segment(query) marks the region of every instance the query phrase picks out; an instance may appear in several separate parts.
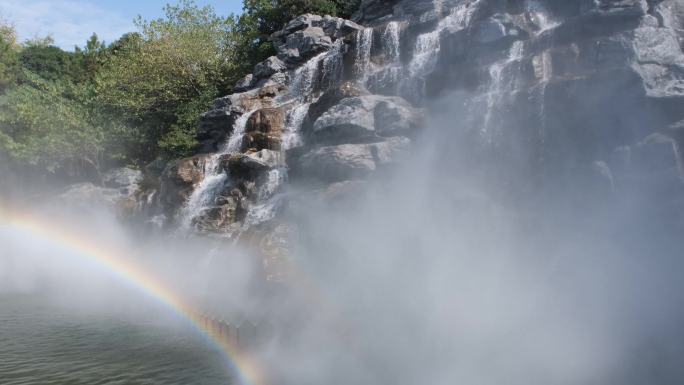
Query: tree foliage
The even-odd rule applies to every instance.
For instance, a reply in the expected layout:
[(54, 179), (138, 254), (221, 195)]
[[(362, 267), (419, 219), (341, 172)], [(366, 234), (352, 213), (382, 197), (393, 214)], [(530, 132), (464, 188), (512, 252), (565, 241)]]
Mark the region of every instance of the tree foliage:
[(144, 131), (137, 156), (155, 156), (160, 154), (170, 157), (189, 154), (195, 146), (194, 133), (199, 115), (209, 107), (212, 100), (221, 93), (226, 92), (235, 79), (232, 75), (235, 66), (225, 58), (230, 56), (230, 45), (228, 41), (233, 25), (230, 19), (217, 16), (211, 7), (199, 8), (189, 1), (183, 1), (178, 5), (165, 7), (166, 18), (149, 21), (137, 19), (140, 34), (126, 36), (125, 40), (115, 43), (117, 50), (109, 59), (96, 78), (96, 89), (100, 103)]
[(50, 170), (54, 170), (67, 160), (78, 160), (95, 165), (99, 163), (104, 141), (104, 132), (90, 122), (90, 113), (81, 103), (66, 96), (65, 83), (57, 83), (46, 80), (34, 73), (24, 70), (22, 84), (4, 95), (0, 104), (0, 125), (3, 129), (0, 133), (0, 145), (15, 159)]
[(17, 36), (14, 27), (10, 24), (0, 19), (0, 94), (4, 93), (11, 85), (15, 83), (18, 75), (20, 66), (18, 56), (19, 47), (17, 43)]

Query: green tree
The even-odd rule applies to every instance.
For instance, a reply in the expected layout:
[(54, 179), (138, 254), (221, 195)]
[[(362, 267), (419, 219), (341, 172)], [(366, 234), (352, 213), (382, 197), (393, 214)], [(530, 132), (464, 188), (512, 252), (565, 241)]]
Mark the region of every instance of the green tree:
[(151, 159), (160, 154), (169, 157), (183, 156), (191, 153), (196, 145), (194, 138), (198, 119), (201, 113), (209, 108), (213, 99), (219, 95), (227, 92), (236, 79), (235, 64), (230, 61), (232, 46), (228, 40), (234, 25), (230, 19), (217, 16), (211, 7), (197, 7), (193, 1), (183, 0), (177, 5), (166, 5), (165, 18), (149, 21), (139, 18), (136, 23), (141, 32), (137, 35), (129, 35), (113, 45), (113, 52), (96, 78), (96, 87), (99, 100), (104, 107), (116, 112), (142, 131), (136, 155), (144, 159)]
[(102, 41), (100, 41), (96, 33), (93, 33), (83, 48), (79, 47), (75, 47), (75, 53), (77, 64), (79, 78), (78, 80), (82, 82), (87, 81), (93, 81), (96, 76), (106, 62), (109, 54), (106, 44)]
[(6, 92), (7, 88), (14, 84), (18, 76), (20, 66), (18, 58), (18, 52), (20, 48), (17, 42), (16, 32), (14, 26), (0, 18), (0, 95)]
[(66, 52), (59, 48), (53, 45), (35, 44), (32, 42), (25, 45), (19, 54), (19, 59), (23, 68), (49, 81), (61, 81), (65, 80), (70, 81), (78, 77), (78, 61), (76, 55), (70, 52)]
[(63, 84), (48, 81), (24, 69), (22, 76), (22, 84), (10, 90), (0, 101), (0, 148), (14, 160), (39, 167), (49, 171), (54, 171), (67, 161), (85, 162), (96, 169), (100, 163), (105, 137), (104, 132), (88, 122), (91, 114), (79, 103), (64, 96), (65, 92)]

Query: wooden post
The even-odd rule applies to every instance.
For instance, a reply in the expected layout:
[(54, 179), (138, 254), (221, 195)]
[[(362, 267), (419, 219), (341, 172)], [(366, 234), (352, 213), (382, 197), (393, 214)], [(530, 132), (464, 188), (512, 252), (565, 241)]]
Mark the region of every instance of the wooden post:
[(244, 321), (240, 326), (238, 332), (238, 346), (242, 349), (246, 349), (250, 347), (253, 343), (255, 339), (256, 332), (256, 328), (253, 324), (248, 321)]

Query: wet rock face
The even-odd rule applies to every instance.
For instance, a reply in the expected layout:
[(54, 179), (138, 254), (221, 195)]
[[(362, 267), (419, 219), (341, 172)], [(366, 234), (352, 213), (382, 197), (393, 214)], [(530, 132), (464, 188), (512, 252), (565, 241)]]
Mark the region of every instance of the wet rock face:
[[(500, 163), (501, 175), (530, 175), (534, 182), (506, 181), (508, 186), (553, 185), (565, 175), (575, 175), (607, 196), (646, 181), (644, 174), (660, 174), (657, 184), (673, 196), (681, 183), (684, 109), (684, 5), (679, 0), (438, 0), (364, 0), (352, 20), (310, 15), (300, 16), (271, 37), (278, 54), (257, 65), (235, 88), (235, 93), (216, 100), (214, 108), (202, 116), (197, 136), (208, 158), (192, 158), (175, 163), (163, 173), (159, 198), (172, 213), (193, 204), (191, 195), (200, 195), (205, 205), (191, 221), (206, 231), (223, 232), (244, 231), (277, 221), (286, 181), (310, 183), (313, 195), (348, 190), (340, 186), (358, 186), (403, 159), (430, 118), (449, 114), (449, 127), (443, 128), (445, 151), (449, 151), (453, 131), (473, 139), (473, 145)], [(426, 109), (437, 101), (439, 108)]]
[(402, 98), (376, 95), (368, 95), (341, 99), (340, 101), (315, 120), (311, 136), (311, 140), (317, 143), (347, 143), (380, 140), (381, 137), (387, 137), (410, 134), (414, 130), (420, 128), (422, 121), (421, 112), (413, 107)]
[(102, 174), (102, 185), (96, 185), (92, 183), (81, 183), (70, 186), (57, 197), (58, 200), (72, 207), (88, 209), (89, 208), (106, 208), (123, 217), (129, 217), (134, 214), (137, 206), (136, 195), (139, 191), (143, 176), (142, 171), (124, 167), (112, 169)]
[(162, 211), (166, 214), (173, 216), (177, 210), (181, 208), (195, 188), (205, 177), (205, 166), (209, 156), (207, 155), (199, 155), (192, 157), (178, 160), (168, 165), (163, 172), (160, 178), (159, 194), (158, 198)]
[(284, 128), (286, 115), (285, 114), (284, 108), (265, 108), (257, 111), (251, 114), (247, 122), (245, 135), (242, 146), (243, 152), (248, 150), (255, 151), (264, 150), (264, 149), (277, 151), (281, 150), (281, 140)]
[(361, 178), (366, 177), (381, 168), (386, 167), (400, 160), (402, 156), (406, 156), (410, 146), (410, 139), (398, 137), (377, 143), (343, 144), (335, 146), (326, 146), (314, 149), (304, 155), (299, 159), (298, 172), (308, 178), (317, 178), (329, 182), (334, 182)]
[(285, 166), (284, 161), (284, 156), (281, 152), (268, 150), (263, 149), (257, 152), (244, 154), (232, 154), (224, 156), (221, 161), (222, 167), (232, 176), (238, 179), (245, 180), (253, 180), (257, 178), (267, 171)]

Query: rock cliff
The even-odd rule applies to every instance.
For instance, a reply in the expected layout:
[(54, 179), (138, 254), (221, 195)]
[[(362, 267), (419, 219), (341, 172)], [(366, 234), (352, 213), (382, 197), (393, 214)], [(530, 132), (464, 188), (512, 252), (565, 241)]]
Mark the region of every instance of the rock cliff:
[(202, 145), (199, 155), (171, 163), (163, 172), (147, 210), (164, 219), (166, 226), (227, 236), (286, 233), (279, 215), (290, 199), (286, 193), (288, 181), (297, 181), (315, 194), (332, 199), (358, 191), (358, 183), (392, 167), (411, 153), (417, 140), (437, 115), (448, 113), (454, 123), (448, 129), (466, 133), (474, 145), (497, 159), (503, 175), (509, 170), (523, 171), (530, 178), (518, 183), (523, 194), (557, 194), (568, 188), (569, 175), (580, 175), (605, 194), (615, 194), (636, 187), (648, 189), (682, 217), (684, 210), (684, 158), (684, 3), (676, 0), (364, 0), (352, 20), (303, 14), (271, 37), (278, 54), (266, 60), (235, 86), (235, 93), (216, 100), (213, 109), (202, 116), (197, 136)]

